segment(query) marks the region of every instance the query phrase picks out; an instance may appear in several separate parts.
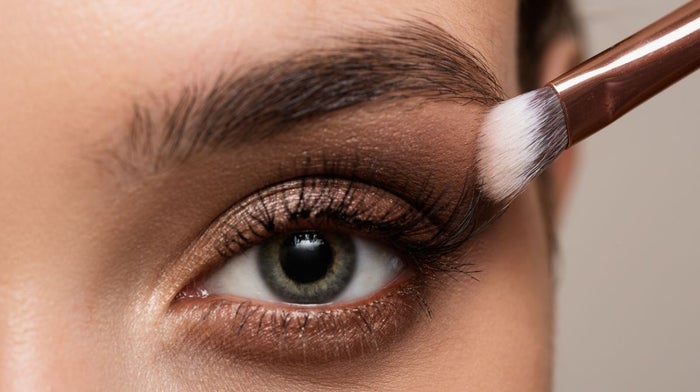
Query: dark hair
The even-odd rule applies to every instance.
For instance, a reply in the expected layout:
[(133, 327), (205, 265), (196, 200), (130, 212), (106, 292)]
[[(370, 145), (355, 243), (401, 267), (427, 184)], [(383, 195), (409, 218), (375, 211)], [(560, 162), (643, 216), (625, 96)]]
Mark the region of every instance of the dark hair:
[(571, 4), (568, 0), (519, 0), (519, 41), (518, 45), (519, 71), (519, 81), (521, 89), (525, 91), (539, 87), (538, 72), (541, 60), (548, 45), (552, 40), (567, 34), (576, 35), (579, 29)]

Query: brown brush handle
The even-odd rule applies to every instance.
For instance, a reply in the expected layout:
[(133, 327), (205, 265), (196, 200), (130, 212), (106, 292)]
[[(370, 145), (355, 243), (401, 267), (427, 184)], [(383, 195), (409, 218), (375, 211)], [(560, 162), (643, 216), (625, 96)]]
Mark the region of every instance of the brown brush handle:
[(569, 147), (606, 126), (649, 98), (694, 71), (700, 67), (700, 0), (693, 0), (642, 30), (585, 62), (549, 83), (559, 95), (566, 118), (569, 135)]

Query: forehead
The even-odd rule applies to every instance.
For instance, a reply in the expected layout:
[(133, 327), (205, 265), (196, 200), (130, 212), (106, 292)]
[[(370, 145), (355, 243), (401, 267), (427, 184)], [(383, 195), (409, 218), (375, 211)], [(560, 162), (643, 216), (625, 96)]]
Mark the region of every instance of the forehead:
[[(315, 44), (320, 37), (350, 33), (356, 30), (418, 17), (427, 19), (477, 48), (497, 67), (503, 54), (509, 53), (515, 29), (516, 0), (479, 1), (463, 0), (457, 1), (348, 2), (287, 1), (269, 2), (201, 2), (191, 1), (167, 2), (167, 6), (160, 2), (85, 2), (78, 6), (65, 7), (51, 1), (40, 5), (17, 1), (11, 6), (4, 6), (3, 36), (14, 38), (0, 43), (6, 56), (4, 65), (26, 73), (34, 72), (32, 79), (41, 82), (41, 75), (50, 71), (52, 81), (57, 83), (79, 71), (87, 77), (95, 75), (84, 82), (105, 84), (120, 82), (124, 91), (133, 88), (132, 84), (142, 84), (148, 78), (163, 82), (183, 73), (203, 73), (212, 68), (224, 66), (242, 66)], [(76, 88), (79, 81), (72, 80)]]

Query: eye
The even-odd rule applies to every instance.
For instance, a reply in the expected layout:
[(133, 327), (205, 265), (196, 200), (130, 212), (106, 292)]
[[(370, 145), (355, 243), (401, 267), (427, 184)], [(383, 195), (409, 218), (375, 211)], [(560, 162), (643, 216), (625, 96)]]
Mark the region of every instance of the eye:
[(349, 358), (378, 350), (399, 338), (430, 314), (427, 296), (440, 276), (471, 275), (473, 264), (451, 256), (472, 234), (471, 217), (479, 211), (471, 203), (445, 204), (440, 196), (432, 197), (430, 192), (411, 202), (379, 187), (345, 179), (321, 177), (292, 180), (261, 190), (238, 202), (215, 220), (182, 257), (177, 269), (186, 278), (173, 298), (168, 314), (181, 326), (180, 333), (167, 342), (190, 356), (216, 352), (219, 356), (267, 362), (276, 360), (293, 363)]
[(355, 301), (372, 295), (398, 277), (404, 266), (397, 255), (385, 247), (371, 241), (343, 233), (308, 230), (280, 235), (227, 260), (223, 267), (209, 276), (201, 286), (208, 293), (214, 295), (228, 295), (269, 302), (284, 302), (296, 304), (318, 304)]

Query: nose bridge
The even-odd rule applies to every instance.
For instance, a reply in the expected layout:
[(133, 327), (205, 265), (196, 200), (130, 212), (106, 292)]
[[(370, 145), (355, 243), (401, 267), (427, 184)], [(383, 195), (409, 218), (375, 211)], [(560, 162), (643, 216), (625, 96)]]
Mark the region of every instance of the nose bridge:
[(45, 376), (45, 361), (52, 361), (48, 356), (42, 353), (47, 347), (42, 341), (41, 333), (29, 300), (23, 299), (11, 288), (3, 287), (0, 296), (0, 358), (0, 391), (39, 390), (43, 384), (42, 380)]
[(56, 303), (46, 302), (52, 298), (50, 280), (46, 281), (47, 273), (42, 273), (39, 261), (47, 257), (39, 244), (47, 243), (50, 247), (53, 243), (44, 241), (49, 222), (37, 213), (49, 210), (42, 200), (32, 200), (32, 194), (43, 195), (47, 193), (38, 185), (43, 184), (43, 178), (35, 173), (36, 181), (31, 181), (24, 168), (17, 156), (24, 146), (11, 143), (0, 148), (0, 233), (0, 391), (34, 391), (47, 389), (46, 380), (52, 376), (48, 373), (58, 348), (50, 341), (57, 342), (50, 331), (58, 329), (55, 318), (51, 316)]
[[(111, 276), (107, 276), (99, 263), (100, 256), (89, 237), (90, 233), (76, 216), (76, 210), (58, 202), (30, 197), (32, 193), (56, 195), (59, 190), (30, 190), (16, 180), (9, 184), (0, 167), (0, 391), (91, 390), (104, 390), (117, 371), (113, 365), (118, 361), (118, 332), (108, 328), (119, 325), (120, 316), (125, 311), (120, 304), (108, 307), (103, 297), (108, 290), (102, 286), (116, 280)], [(73, 197), (62, 200), (77, 200)]]
[(48, 373), (56, 361), (53, 356), (62, 349), (55, 345), (60, 342), (50, 334), (58, 330), (53, 320), (48, 320), (42, 306), (37, 306), (39, 301), (34, 297), (27, 295), (26, 288), (20, 288), (15, 285), (5, 285), (2, 289), (0, 304), (0, 313), (2, 322), (0, 328), (0, 389), (4, 391), (29, 391), (45, 389), (47, 378), (51, 377)]
[[(11, 271), (14, 275), (11, 279), (1, 279), (0, 284), (0, 390), (7, 391), (84, 390), (90, 383), (89, 375), (95, 373), (89, 368), (99, 362), (95, 356), (91, 362), (89, 353), (85, 348), (90, 347), (89, 336), (81, 326), (84, 322), (86, 316), (66, 294), (71, 291), (59, 280), (46, 279), (51, 274), (41, 274), (16, 268)], [(80, 379), (81, 385), (70, 385)]]
[(1, 116), (11, 126), (0, 129), (3, 139), (0, 145), (0, 391), (89, 390), (104, 390), (96, 380), (107, 381), (105, 359), (115, 356), (114, 344), (107, 340), (105, 318), (115, 319), (105, 307), (96, 306), (103, 291), (95, 288), (98, 280), (104, 277), (95, 252), (97, 242), (91, 237), (96, 231), (91, 224), (100, 221), (93, 216), (100, 205), (89, 171), (83, 169), (84, 158), (80, 149), (85, 138), (73, 140), (61, 132), (55, 132), (51, 113), (42, 110), (40, 117), (21, 110), (3, 111), (4, 107), (0, 105)]
[[(0, 187), (0, 272), (0, 391), (85, 390), (101, 359), (96, 353), (100, 344), (88, 327), (93, 322), (97, 291), (91, 290), (95, 280), (95, 267), (85, 261), (96, 259), (81, 243), (76, 233), (77, 224), (69, 220), (72, 211), (59, 203), (30, 197), (33, 193), (57, 195), (57, 190), (31, 189), (20, 181), (10, 181), (6, 175), (0, 181), (5, 187)], [(81, 385), (70, 385), (79, 381)]]

